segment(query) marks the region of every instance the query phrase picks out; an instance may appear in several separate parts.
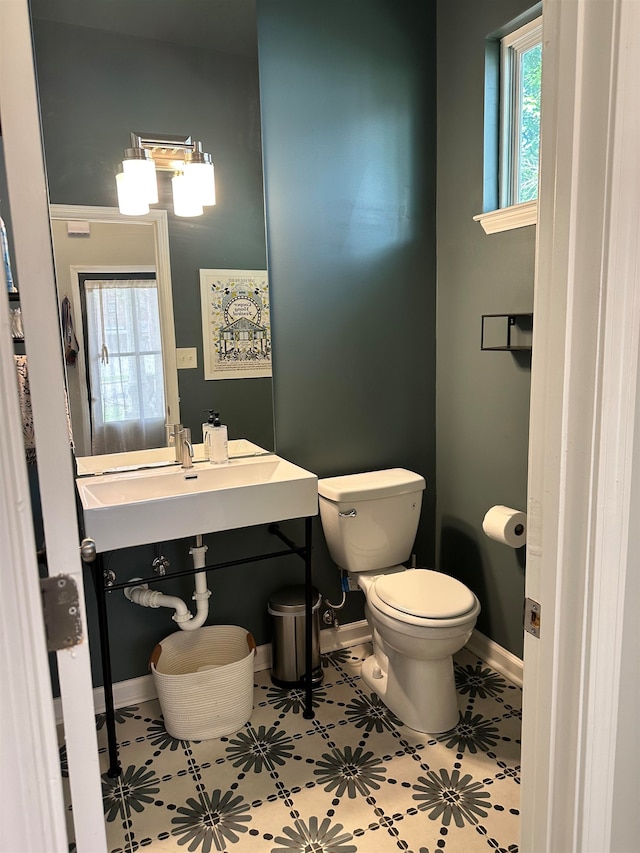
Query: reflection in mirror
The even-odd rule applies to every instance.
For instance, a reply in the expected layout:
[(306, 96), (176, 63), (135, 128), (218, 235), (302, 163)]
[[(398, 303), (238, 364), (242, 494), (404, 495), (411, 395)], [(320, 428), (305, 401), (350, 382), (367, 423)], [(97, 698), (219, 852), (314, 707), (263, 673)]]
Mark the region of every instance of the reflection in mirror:
[[(143, 420), (149, 418), (145, 408), (151, 394), (155, 406), (150, 419), (156, 418), (162, 390), (167, 420), (190, 427), (195, 445), (199, 444), (207, 409), (219, 411), (232, 440), (270, 450), (274, 449), (272, 391), (270, 377), (205, 380), (200, 299), (200, 269), (266, 270), (255, 0), (190, 0), (188, 16), (178, 0), (93, 0), (89, 4), (75, 0), (32, 0), (33, 30), (60, 299), (69, 294), (79, 351), (77, 366), (67, 366), (74, 433), (78, 455), (88, 456), (114, 449), (126, 434), (121, 428), (105, 442), (96, 440), (91, 411), (96, 393), (86, 381), (86, 330), (83, 322), (82, 273), (100, 273), (102, 282), (133, 281), (139, 273), (156, 273), (163, 376), (153, 375), (141, 400), (127, 402), (128, 411), (141, 411)], [(174, 214), (170, 174), (158, 172), (159, 203), (149, 214), (101, 222), (95, 208), (117, 212), (116, 173), (132, 131), (141, 129), (169, 135), (192, 135), (212, 155), (216, 172), (217, 204), (192, 219)], [(88, 246), (103, 228), (125, 229), (112, 241), (123, 254), (89, 258)], [(118, 305), (127, 298), (134, 311), (134, 285), (94, 286), (104, 309), (109, 300)], [(160, 361), (156, 338), (149, 334), (129, 360), (139, 373), (142, 364)], [(103, 339), (99, 310), (93, 334), (99, 354), (103, 346), (122, 361), (127, 350), (118, 351), (118, 341)], [(68, 221), (89, 222), (91, 237), (68, 236)], [(133, 252), (131, 244), (146, 233), (147, 254)], [(166, 245), (166, 292), (161, 269), (162, 245)], [(71, 210), (73, 206), (91, 207), (95, 214)], [(144, 305), (156, 298), (147, 286)], [(87, 256), (71, 257), (69, 247)]]
[[(89, 419), (91, 427), (91, 452), (95, 454), (152, 448), (162, 445), (166, 421), (159, 305), (155, 270), (122, 269), (118, 267), (78, 272), (77, 284), (81, 302), (89, 397)], [(63, 332), (67, 344), (65, 355), (68, 364), (73, 365), (78, 351), (72, 324), (69, 298), (65, 297), (63, 304), (65, 318)]]
[(168, 248), (167, 216), (164, 211), (153, 211), (144, 218), (125, 217), (116, 209), (51, 205), (53, 247), (64, 345), (68, 393), (76, 456), (85, 456), (148, 449), (165, 445), (165, 422), (179, 422), (178, 392), (172, 295)]

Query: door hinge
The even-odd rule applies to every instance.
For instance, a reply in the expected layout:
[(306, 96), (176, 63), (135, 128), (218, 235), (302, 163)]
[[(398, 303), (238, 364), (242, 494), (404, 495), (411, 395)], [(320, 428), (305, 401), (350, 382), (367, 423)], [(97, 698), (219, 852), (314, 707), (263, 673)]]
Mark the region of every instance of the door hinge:
[(48, 651), (57, 651), (67, 649), (79, 644), (83, 640), (82, 624), (77, 585), (75, 581), (71, 576), (61, 574), (59, 575), (40, 579), (40, 584), (47, 645)]
[(525, 598), (524, 607), (524, 629), (538, 639), (540, 637), (541, 617), (541, 604), (530, 598)]

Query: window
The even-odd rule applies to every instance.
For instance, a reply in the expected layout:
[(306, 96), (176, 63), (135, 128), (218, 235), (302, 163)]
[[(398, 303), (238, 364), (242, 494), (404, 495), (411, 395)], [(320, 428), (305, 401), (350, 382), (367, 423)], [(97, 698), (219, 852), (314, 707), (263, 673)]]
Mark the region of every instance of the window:
[(85, 342), (89, 372), (91, 403), (91, 448), (93, 454), (117, 452), (160, 446), (164, 443), (164, 424), (165, 406), (158, 292), (155, 274), (137, 274), (118, 276), (81, 275), (85, 305)]
[(501, 77), (501, 102), (500, 106), (501, 124), (500, 155), (500, 207), (503, 208), (536, 200), (538, 192), (542, 51), (542, 18), (539, 17), (501, 39), (500, 73)]
[(542, 29), (541, 2), (527, 13), (530, 22), (522, 25), (523, 17), (506, 25), (488, 36), (485, 43), (484, 154), (483, 183), (483, 212), (473, 217), (488, 235), (537, 223), (537, 199), (539, 167), (542, 54)]

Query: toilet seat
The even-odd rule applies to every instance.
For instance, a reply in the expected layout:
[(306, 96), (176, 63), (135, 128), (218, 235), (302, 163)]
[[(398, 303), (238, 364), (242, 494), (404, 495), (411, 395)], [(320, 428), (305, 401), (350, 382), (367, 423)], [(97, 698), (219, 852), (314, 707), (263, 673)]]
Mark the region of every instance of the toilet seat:
[(421, 620), (432, 621), (456, 619), (468, 615), (477, 605), (477, 600), (473, 593), (461, 582), (443, 573), (424, 569), (408, 569), (403, 571), (378, 576), (369, 589), (368, 598), (370, 605), (391, 617), (403, 621), (417, 622)]

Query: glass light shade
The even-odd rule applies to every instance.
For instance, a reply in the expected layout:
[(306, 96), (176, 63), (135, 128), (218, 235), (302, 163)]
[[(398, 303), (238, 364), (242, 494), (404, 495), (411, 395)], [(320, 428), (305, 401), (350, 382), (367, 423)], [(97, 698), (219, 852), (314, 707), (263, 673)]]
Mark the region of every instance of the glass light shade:
[(144, 215), (149, 213), (149, 205), (145, 198), (139, 194), (139, 186), (135, 181), (131, 181), (128, 175), (123, 172), (116, 175), (116, 184), (119, 210), (124, 215)]
[(155, 164), (153, 160), (149, 158), (147, 159), (124, 159), (122, 162), (123, 173), (133, 182), (139, 186), (140, 195), (145, 198), (148, 204), (154, 204), (158, 203), (158, 190)]
[(184, 174), (187, 179), (193, 186), (193, 192), (197, 194), (200, 199), (200, 203), (204, 206), (216, 205), (216, 195), (215, 188), (214, 167), (212, 163), (202, 162), (186, 162), (184, 168)]
[(175, 216), (192, 217), (202, 215), (203, 211), (202, 204), (192, 184), (186, 177), (184, 173), (178, 173), (172, 179), (172, 183), (174, 210)]

